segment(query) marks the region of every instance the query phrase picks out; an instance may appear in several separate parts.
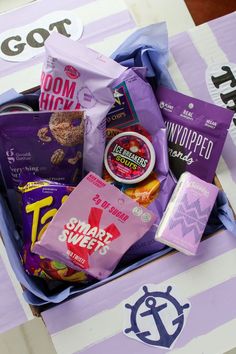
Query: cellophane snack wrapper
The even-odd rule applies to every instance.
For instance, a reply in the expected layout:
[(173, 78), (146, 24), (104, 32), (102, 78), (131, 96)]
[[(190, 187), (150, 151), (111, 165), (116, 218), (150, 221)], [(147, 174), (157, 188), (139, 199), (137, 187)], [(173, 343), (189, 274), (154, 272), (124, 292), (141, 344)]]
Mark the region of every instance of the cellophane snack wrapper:
[(45, 279), (66, 281), (73, 282), (83, 282), (87, 281), (87, 277), (84, 272), (78, 272), (68, 267), (63, 263), (42, 257), (32, 252), (32, 249), (36, 241), (40, 240), (60, 206), (65, 202), (74, 188), (66, 185), (39, 178), (34, 175), (22, 173), (20, 177), (21, 180), (19, 188), (22, 196), (22, 210), (23, 232), (23, 242), (22, 259), (26, 272), (31, 275), (40, 277)]
[(39, 102), (40, 110), (68, 110), (85, 109), (86, 111), (84, 162), (85, 169), (101, 175), (103, 154), (105, 142), (105, 118), (109, 110), (114, 102), (114, 98), (110, 87), (113, 81), (123, 73), (126, 69), (125, 67), (97, 52), (88, 48), (83, 45), (55, 32), (53, 32), (45, 42), (45, 48), (46, 54), (41, 79), (41, 92)]
[(187, 171), (207, 182), (212, 182), (214, 177), (217, 166), (234, 112), (201, 100), (190, 97), (169, 89), (162, 87), (157, 90), (157, 97), (167, 128), (168, 148), (170, 167), (177, 180), (183, 172)]
[(160, 221), (176, 183), (169, 172), (166, 128), (155, 95), (151, 86), (146, 79), (146, 69), (143, 67), (134, 67), (125, 71), (113, 84), (113, 88), (115, 103), (107, 116), (107, 130), (106, 128), (107, 141), (119, 133), (127, 131), (134, 131), (147, 137), (152, 144), (155, 150), (156, 161), (154, 169), (152, 173), (146, 180), (134, 185), (121, 185), (115, 182), (105, 171), (104, 178), (117, 186), (126, 194), (142, 205), (153, 211), (157, 217), (157, 221), (145, 235), (129, 249), (123, 258), (121, 262), (128, 263), (156, 252), (165, 247), (155, 239), (156, 228)]
[(115, 268), (122, 256), (130, 246), (144, 235), (156, 220), (156, 216), (150, 211), (142, 207), (130, 198), (126, 196), (118, 189), (105, 181), (93, 173), (89, 173), (80, 183), (70, 195), (67, 201), (62, 205), (44, 234), (41, 240), (35, 243), (33, 251), (39, 255), (60, 261), (77, 270), (83, 270), (90, 275), (98, 279), (103, 279), (110, 275)]

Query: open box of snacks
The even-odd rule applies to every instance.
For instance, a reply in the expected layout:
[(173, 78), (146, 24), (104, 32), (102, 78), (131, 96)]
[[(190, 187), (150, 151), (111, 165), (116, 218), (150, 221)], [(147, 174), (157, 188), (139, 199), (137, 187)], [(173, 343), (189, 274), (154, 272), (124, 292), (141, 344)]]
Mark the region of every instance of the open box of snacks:
[(1, 221), (0, 230), (13, 268), (24, 289), (25, 298), (30, 304), (39, 305), (61, 302), (74, 294), (84, 293), (171, 251), (170, 246), (190, 255), (195, 255), (203, 233), (210, 234), (225, 226), (233, 225), (233, 217), (224, 194), (212, 183), (217, 165), (233, 115), (232, 111), (177, 93), (166, 69), (167, 47), (154, 44), (163, 29), (163, 25), (152, 25), (133, 34), (113, 55), (114, 60), (106, 57), (56, 33), (52, 33), (45, 42), (46, 51), (40, 89), (5, 104), (0, 117), (1, 167), (3, 181), (0, 213)]

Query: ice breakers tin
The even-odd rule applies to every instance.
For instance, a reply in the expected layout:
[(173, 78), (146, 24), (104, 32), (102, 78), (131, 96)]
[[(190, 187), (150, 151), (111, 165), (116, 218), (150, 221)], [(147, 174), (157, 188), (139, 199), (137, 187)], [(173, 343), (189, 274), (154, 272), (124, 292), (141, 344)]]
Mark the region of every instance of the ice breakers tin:
[(119, 182), (128, 184), (132, 184), (140, 182), (149, 176), (153, 170), (155, 163), (155, 152), (153, 146), (149, 140), (144, 136), (138, 133), (134, 132), (125, 132), (117, 135), (109, 142), (105, 150), (105, 154), (104, 159), (105, 166), (108, 172), (115, 180)]

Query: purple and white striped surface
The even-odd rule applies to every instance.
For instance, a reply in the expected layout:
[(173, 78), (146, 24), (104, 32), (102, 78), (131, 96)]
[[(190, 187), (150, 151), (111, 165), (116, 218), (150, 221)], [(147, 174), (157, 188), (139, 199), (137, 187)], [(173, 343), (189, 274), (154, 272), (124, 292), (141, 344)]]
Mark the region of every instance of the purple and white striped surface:
[(29, 306), (25, 301), (22, 294), (23, 293), (22, 289), (15, 276), (9, 262), (3, 243), (0, 238), (0, 285), (1, 283), (0, 290), (0, 333), (4, 332), (12, 328), (22, 324), (33, 318), (33, 315)]
[[(0, 28), (1, 40), (14, 36), (18, 36), (18, 39), (12, 39), (8, 44), (11, 50), (16, 50), (14, 46), (17, 45), (25, 46), (21, 54), (9, 56), (9, 59), (0, 52), (0, 74), (1, 90), (3, 91), (13, 85), (16, 89), (21, 91), (38, 85), (40, 81), (41, 66), (44, 56), (42, 50), (38, 53), (39, 48), (31, 48), (32, 52), (31, 58), (21, 58), (26, 50), (30, 47), (27, 42), (27, 33), (36, 28), (42, 27), (44, 31), (50, 32), (49, 27), (51, 22), (54, 22), (54, 16), (61, 20), (68, 18), (69, 23), (65, 25), (66, 33), (76, 40), (77, 20), (83, 25), (83, 32), (80, 39), (84, 44), (99, 47), (104, 47), (104, 40), (109, 44), (104, 49), (112, 52), (112, 47), (116, 48), (116, 43), (120, 44), (120, 38), (125, 37), (137, 28), (137, 26), (127, 6), (123, 0), (118, 0), (112, 3), (108, 0), (63, 0), (59, 2), (55, 0), (48, 1), (42, 0), (27, 6), (5, 14), (1, 14)], [(40, 42), (42, 40), (37, 33), (35, 37)], [(112, 36), (114, 44), (109, 45)], [(46, 21), (45, 19), (46, 14), (48, 16)], [(13, 21), (13, 26), (9, 27)], [(52, 16), (52, 21), (49, 21)]]
[[(178, 90), (183, 93), (198, 98), (226, 107), (229, 106), (236, 112), (236, 93), (235, 87), (236, 71), (236, 39), (235, 35), (236, 27), (236, 12), (194, 28), (186, 32), (173, 36), (170, 40), (170, 49), (171, 57), (169, 71)], [(225, 191), (234, 210), (236, 210), (236, 161), (235, 157), (236, 147), (236, 119), (231, 125), (229, 132), (217, 170), (217, 175)], [(232, 74), (232, 82), (230, 76), (223, 82), (219, 86), (219, 88), (215, 87), (212, 81), (212, 76), (218, 77), (226, 73), (222, 67), (228, 67)], [(231, 92), (235, 94), (227, 103), (223, 102), (221, 96)], [(214, 119), (213, 116), (208, 118)]]
[[(185, 3), (178, 0), (146, 0), (145, 4), (138, 0), (118, 0), (114, 1), (106, 0), (41, 0), (7, 13), (0, 14), (0, 93), (1, 93), (13, 87), (18, 91), (22, 91), (39, 85), (43, 55), (42, 48), (32, 47), (32, 56), (29, 58), (23, 56), (30, 47), (27, 41), (27, 34), (32, 30), (39, 29), (50, 32), (49, 25), (54, 22), (55, 17), (60, 21), (67, 18), (68, 22), (64, 25), (67, 32), (72, 38), (76, 39), (76, 22), (82, 23), (83, 29), (82, 35), (80, 39), (83, 43), (104, 54), (109, 55), (132, 33), (140, 26), (148, 25), (160, 21), (167, 20), (169, 33), (177, 33), (193, 26), (194, 24), (185, 4)], [(16, 55), (5, 55), (2, 50), (2, 44), (5, 40), (11, 51), (14, 52), (21, 51), (21, 53)], [(168, 11), (170, 3), (181, 16), (176, 18), (173, 14)], [(40, 43), (44, 40), (38, 32), (33, 34), (34, 39)]]
[(123, 334), (124, 301), (145, 285), (150, 284), (158, 288), (171, 286), (181, 297), (186, 298), (190, 301), (191, 307), (185, 327), (177, 340), (171, 353), (197, 354), (202, 353), (212, 354), (223, 353), (236, 347), (236, 339), (233, 329), (236, 324), (236, 309), (235, 305), (236, 291), (236, 239), (227, 231), (223, 231), (202, 242), (197, 257), (189, 257), (179, 253), (164, 257), (126, 275), (93, 291), (46, 311), (42, 315), (55, 347), (58, 354), (69, 354), (82, 352), (87, 354), (108, 353), (134, 353), (138, 354), (153, 353), (164, 353), (167, 349), (162, 349), (139, 342), (129, 338)]

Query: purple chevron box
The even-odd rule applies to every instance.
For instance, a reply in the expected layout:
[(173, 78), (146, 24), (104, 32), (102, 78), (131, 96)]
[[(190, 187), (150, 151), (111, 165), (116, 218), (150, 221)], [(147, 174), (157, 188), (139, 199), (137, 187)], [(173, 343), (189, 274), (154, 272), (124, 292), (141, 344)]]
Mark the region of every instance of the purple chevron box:
[(156, 240), (172, 247), (188, 255), (195, 255), (212, 209), (218, 193), (218, 188), (212, 184), (206, 182), (188, 172), (186, 172), (181, 175), (161, 222), (156, 233)]

